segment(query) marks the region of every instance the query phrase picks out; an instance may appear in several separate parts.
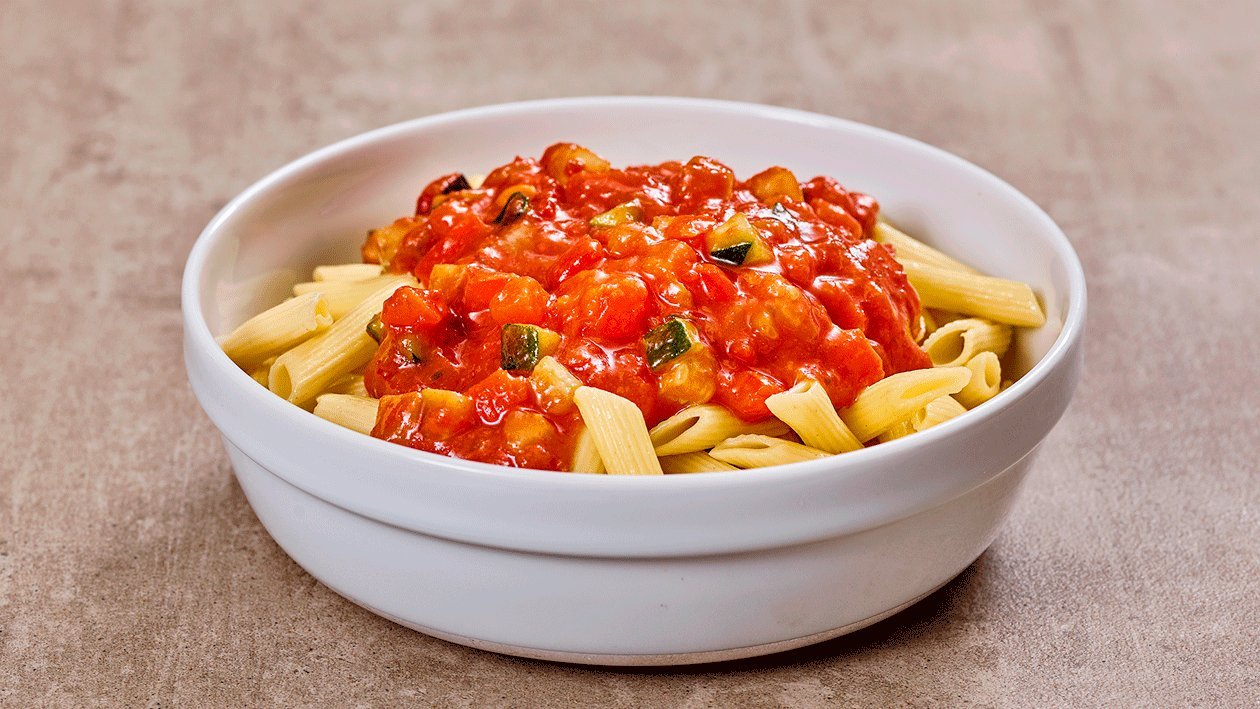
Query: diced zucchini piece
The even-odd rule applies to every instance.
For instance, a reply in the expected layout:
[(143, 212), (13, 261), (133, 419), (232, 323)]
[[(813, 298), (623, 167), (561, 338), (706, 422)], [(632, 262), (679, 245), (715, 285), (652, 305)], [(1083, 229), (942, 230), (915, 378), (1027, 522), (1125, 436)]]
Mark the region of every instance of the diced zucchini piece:
[(756, 229), (743, 214), (737, 214), (710, 231), (706, 238), (706, 242), (710, 256), (715, 260), (732, 266), (747, 265), (758, 265), (773, 262), (773, 254)]
[(663, 323), (649, 331), (644, 337), (647, 359), (650, 368), (656, 369), (665, 363), (686, 354), (699, 340), (698, 332), (693, 324), (683, 318), (671, 317)]
[(472, 187), (464, 174), (460, 173), (455, 177), (445, 186), (441, 190), (441, 194), (449, 194), (454, 192), (472, 189)]
[(644, 217), (643, 209), (637, 200), (633, 200), (613, 208), (590, 219), (588, 223), (593, 227), (611, 227), (629, 223), (641, 223)]
[(505, 324), (501, 330), (501, 369), (508, 371), (531, 371), (541, 358), (555, 352), (559, 345), (560, 335), (553, 331), (533, 325), (521, 324)]
[(369, 322), (366, 327), (366, 333), (379, 344), (383, 339), (385, 332), (385, 328), (381, 319), (381, 313), (376, 313)]
[(522, 192), (518, 191), (512, 193), (505, 202), (502, 209), (492, 222), (497, 225), (506, 225), (514, 222), (528, 212), (530, 208), (530, 200), (528, 196)]
[(421, 364), (426, 360), (432, 348), (419, 336), (412, 334), (407, 334), (397, 338), (396, 343), (399, 351), (404, 354), (415, 364)]

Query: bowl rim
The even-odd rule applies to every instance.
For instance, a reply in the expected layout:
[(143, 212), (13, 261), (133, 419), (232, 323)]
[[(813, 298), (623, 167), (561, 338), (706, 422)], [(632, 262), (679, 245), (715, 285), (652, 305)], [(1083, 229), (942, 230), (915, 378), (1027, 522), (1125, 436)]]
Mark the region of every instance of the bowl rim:
[[(514, 485), (542, 486), (550, 490), (619, 489), (697, 491), (773, 485), (819, 476), (858, 476), (879, 474), (882, 462), (953, 436), (1000, 416), (1023, 399), (1065, 363), (1082, 339), (1088, 295), (1082, 265), (1068, 238), (1048, 214), (1022, 192), (984, 168), (940, 148), (888, 130), (847, 119), (802, 110), (748, 102), (668, 96), (585, 96), (511, 102), (454, 110), (399, 122), (345, 138), (288, 162), (250, 185), (222, 207), (201, 231), (190, 250), (182, 276), (181, 304), (186, 346), (196, 348), (213, 371), (209, 373), (228, 396), (245, 405), (261, 407), (266, 415), (293, 418), (294, 425), (312, 427), (328, 445), (361, 447), (361, 455), (387, 459), (400, 464), (415, 464), (487, 480), (506, 479)], [(740, 471), (739, 475), (681, 475), (647, 476), (570, 473), (495, 465), (435, 454), (373, 438), (319, 418), (263, 389), (219, 348), (199, 303), (209, 254), (225, 232), (224, 227), (243, 208), (266, 193), (336, 157), (378, 141), (470, 119), (504, 115), (534, 114), (571, 109), (612, 109), (632, 106), (640, 108), (707, 110), (720, 113), (739, 114), (848, 132), (930, 155), (976, 177), (1021, 206), (1040, 224), (1068, 277), (1067, 307), (1060, 332), (1046, 353), (1025, 374), (983, 406), (917, 434), (837, 456), (817, 460)]]

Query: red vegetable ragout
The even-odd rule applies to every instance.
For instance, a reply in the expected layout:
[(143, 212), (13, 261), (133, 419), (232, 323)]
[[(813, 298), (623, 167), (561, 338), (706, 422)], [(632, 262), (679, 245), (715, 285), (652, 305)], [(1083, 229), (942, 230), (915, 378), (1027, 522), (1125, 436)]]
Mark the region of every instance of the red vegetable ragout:
[[(889, 248), (868, 238), (877, 218), (877, 201), (821, 175), (803, 183), (783, 167), (772, 167), (741, 182), (727, 166), (709, 157), (617, 169), (587, 148), (557, 143), (537, 159), (520, 157), (492, 171), (475, 190), (458, 173), (437, 178), (420, 193), (414, 214), (370, 233), (362, 249), (365, 262), (383, 264), (389, 272), (414, 274), (423, 288), (402, 287), (383, 305), (381, 344), (365, 373), (367, 391), (381, 400), (374, 436), (432, 452), (503, 465), (567, 471), (581, 420), (572, 401), (525, 372), (503, 370), (503, 325), (535, 325), (560, 334), (552, 355), (583, 383), (625, 396), (641, 409), (649, 426), (690, 405), (714, 401), (750, 422), (770, 416), (764, 400), (808, 376), (822, 383), (836, 407), (848, 406), (863, 388), (890, 374), (932, 365), (911, 332), (919, 324), (919, 300)], [(743, 214), (768, 251), (754, 266), (714, 257), (711, 231)], [(645, 335), (675, 316), (692, 324), (699, 340), (681, 355), (650, 366)], [(463, 393), (450, 405), (418, 394), (427, 387)]]

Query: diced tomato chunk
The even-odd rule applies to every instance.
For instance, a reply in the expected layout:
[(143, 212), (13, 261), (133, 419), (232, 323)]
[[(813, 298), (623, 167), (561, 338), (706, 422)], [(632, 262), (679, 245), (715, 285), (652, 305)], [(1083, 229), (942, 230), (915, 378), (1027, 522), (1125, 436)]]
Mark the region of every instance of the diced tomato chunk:
[(398, 289), (384, 303), (381, 315), (381, 322), (392, 327), (406, 329), (422, 329), (437, 326), (450, 316), (450, 310), (439, 293), (410, 286), (403, 286)]
[(771, 395), (787, 390), (784, 385), (766, 373), (751, 369), (735, 371), (725, 368), (719, 374), (719, 383), (716, 398), (740, 418), (750, 422), (762, 420), (770, 416), (770, 412), (764, 401)]
[(472, 398), (475, 410), (483, 424), (492, 425), (499, 423), (506, 412), (530, 399), (532, 391), (526, 378), (511, 374), (503, 370), (496, 371), (472, 386), (466, 393)]
[(492, 317), (500, 324), (516, 323), (523, 324), (542, 324), (545, 314), (545, 309), (550, 296), (537, 281), (527, 276), (519, 276), (509, 280), (490, 301), (489, 308)]

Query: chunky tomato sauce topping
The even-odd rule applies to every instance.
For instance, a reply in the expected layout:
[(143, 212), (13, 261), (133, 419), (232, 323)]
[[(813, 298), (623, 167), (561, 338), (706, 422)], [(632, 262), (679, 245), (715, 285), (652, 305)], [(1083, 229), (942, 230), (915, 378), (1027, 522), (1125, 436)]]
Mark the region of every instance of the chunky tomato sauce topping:
[(382, 399), (373, 435), (429, 451), (503, 465), (566, 470), (581, 423), (570, 388), (538, 360), (548, 353), (580, 382), (627, 397), (641, 409), (649, 426), (692, 404), (718, 402), (749, 422), (769, 417), (765, 399), (807, 377), (820, 381), (837, 407), (847, 406), (864, 387), (892, 373), (931, 366), (912, 334), (920, 303), (890, 249), (868, 238), (879, 212), (875, 200), (821, 176), (802, 183), (785, 168), (773, 167), (740, 182), (727, 166), (710, 158), (618, 169), (582, 146), (557, 143), (537, 159), (519, 158), (492, 171), (476, 189), (458, 173), (441, 177), (422, 190), (413, 215), (369, 233), (363, 257), (396, 273), (414, 273), (423, 288), (402, 288), (384, 304), (379, 348), (364, 377), (369, 393)]

